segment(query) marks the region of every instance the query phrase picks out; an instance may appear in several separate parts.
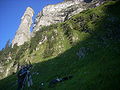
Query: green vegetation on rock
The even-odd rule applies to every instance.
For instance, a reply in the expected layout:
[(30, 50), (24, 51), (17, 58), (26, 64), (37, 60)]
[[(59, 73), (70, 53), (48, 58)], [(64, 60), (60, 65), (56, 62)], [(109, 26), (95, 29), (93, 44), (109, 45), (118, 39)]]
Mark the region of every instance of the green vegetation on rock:
[[(45, 84), (42, 90), (119, 90), (120, 88), (119, 84), (120, 78), (119, 79), (120, 73), (120, 51), (119, 53), (120, 47), (120, 11), (119, 13), (120, 7), (120, 1), (110, 1), (112, 2), (107, 2), (102, 5), (98, 7), (87, 10), (84, 11), (74, 16), (68, 20), (64, 22), (41, 28), (31, 40), (31, 41), (19, 47), (17, 47), (16, 52), (16, 56), (15, 60), (17, 60), (22, 63), (25, 62), (25, 59), (30, 59), (34, 67), (32, 68), (31, 73), (36, 72), (40, 73), (37, 76), (36, 74), (32, 75), (33, 81), (33, 86), (29, 88), (27, 87), (26, 86), (25, 90), (40, 90), (40, 83), (44, 81)], [(8, 76), (7, 78), (1, 80), (0, 83), (0, 90), (15, 90), (17, 86), (17, 81), (16, 83), (17, 78), (15, 73), (15, 75)], [(57, 84), (53, 87), (52, 88), (48, 87), (50, 81), (58, 77), (61, 78), (70, 75), (74, 76), (73, 77), (73, 78)], [(0, 54), (1, 55), (2, 50)]]

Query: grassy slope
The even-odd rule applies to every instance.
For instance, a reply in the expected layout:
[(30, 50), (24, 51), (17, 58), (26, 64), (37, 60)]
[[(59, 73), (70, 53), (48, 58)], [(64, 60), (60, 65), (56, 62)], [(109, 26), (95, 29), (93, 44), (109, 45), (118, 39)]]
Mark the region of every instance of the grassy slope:
[[(69, 20), (63, 23), (59, 24), (57, 30), (58, 28), (60, 34), (58, 35), (63, 35), (65, 37), (72, 35), (72, 37), (63, 40), (66, 40), (63, 42), (64, 48), (63, 52), (57, 56), (53, 53), (51, 53), (55, 55), (54, 57), (42, 58), (41, 57), (42, 55), (42, 51), (38, 50), (33, 52), (35, 55), (33, 60), (34, 66), (34, 67), (31, 72), (38, 72), (41, 74), (37, 75), (33, 75), (33, 79), (34, 85), (30, 88), (25, 87), (27, 88), (24, 90), (40, 90), (40, 82), (45, 82), (45, 87), (44, 85), (43, 90), (119, 90), (120, 88), (119, 84), (120, 78), (119, 79), (120, 73), (120, 51), (119, 53), (120, 47), (120, 37), (119, 39), (120, 32), (119, 27), (120, 29), (120, 11), (119, 13), (120, 7), (120, 2), (114, 3), (116, 2), (109, 2), (99, 7), (85, 11), (79, 14), (74, 16)], [(16, 75), (12, 75), (0, 81), (0, 90), (14, 90), (16, 87), (15, 83), (16, 79)], [(69, 75), (73, 75), (73, 78), (64, 82), (58, 83), (55, 87), (51, 88), (48, 87), (48, 83), (53, 79), (57, 77), (62, 77), (67, 76)], [(81, 47), (85, 47), (90, 48), (90, 51), (88, 51), (84, 58), (79, 58), (76, 54), (79, 50)], [(63, 34), (62, 34), (67, 27), (67, 32)], [(43, 62), (39, 61), (40, 57), (42, 61)], [(36, 65), (34, 62), (37, 62)], [(77, 39), (73, 39), (73, 37), (75, 38)], [(40, 47), (42, 46), (38, 46), (36, 47)], [(70, 32), (69, 34), (67, 33)]]

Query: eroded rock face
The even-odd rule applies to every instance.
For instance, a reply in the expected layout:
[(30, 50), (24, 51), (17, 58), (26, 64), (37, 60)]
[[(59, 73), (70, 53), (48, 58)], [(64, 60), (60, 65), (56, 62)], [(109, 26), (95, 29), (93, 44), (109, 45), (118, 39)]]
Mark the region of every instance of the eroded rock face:
[(68, 1), (79, 1), (89, 3), (95, 1), (104, 1), (102, 0), (63, 0), (67, 2)]
[(65, 0), (64, 2), (53, 5), (49, 5), (43, 8), (43, 10), (39, 13), (38, 14), (35, 20), (33, 27), (33, 33), (41, 29), (42, 26), (47, 26), (53, 24), (60, 23), (58, 22), (63, 22), (68, 19), (72, 16), (79, 13), (84, 10), (88, 9), (89, 8), (95, 7), (95, 4), (99, 2), (99, 0)]
[[(8, 76), (13, 74), (17, 72), (18, 68), (18, 64), (15, 64), (15, 61), (12, 61), (8, 63), (4, 62), (6, 63), (3, 65), (0, 64), (0, 80), (7, 77)], [(5, 66), (5, 64), (6, 64), (6, 65)]]
[(60, 22), (62, 22), (74, 15), (86, 9), (85, 4), (84, 2), (76, 1), (72, 2), (74, 1), (67, 1), (69, 2), (65, 2), (54, 5), (49, 5), (43, 8), (43, 9), (37, 16), (35, 20), (34, 27), (33, 31), (37, 31), (41, 28), (39, 27), (46, 26)]
[(30, 38), (30, 29), (32, 22), (32, 17), (34, 13), (33, 9), (29, 7), (28, 7), (25, 12), (21, 19), (21, 23), (18, 29), (14, 38), (12, 42), (12, 48), (16, 43), (18, 47), (19, 46), (23, 44), (24, 44), (24, 42), (28, 41)]
[(66, 1), (77, 1), (88, 2), (93, 1), (91, 0), (63, 0)]

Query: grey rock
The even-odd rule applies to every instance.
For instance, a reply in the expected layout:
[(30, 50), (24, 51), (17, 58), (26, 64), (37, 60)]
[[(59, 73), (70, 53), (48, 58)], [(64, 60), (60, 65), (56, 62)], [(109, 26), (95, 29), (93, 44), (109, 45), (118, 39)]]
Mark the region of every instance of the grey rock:
[(81, 47), (77, 53), (75, 54), (80, 58), (84, 58), (86, 54), (90, 51), (90, 49), (85, 47)]
[[(38, 14), (36, 17), (35, 22), (34, 20), (33, 31), (32, 36), (34, 36), (34, 33), (39, 30), (41, 30), (41, 27), (45, 26), (49, 26), (49, 25), (58, 23), (66, 21), (68, 19), (74, 15), (80, 13), (80, 12), (89, 8), (97, 7), (96, 6), (96, 4), (101, 1), (99, 0), (65, 0), (64, 2), (53, 5), (49, 5), (43, 8), (43, 10), (39, 13)], [(85, 3), (87, 2), (89, 1), (89, 3)]]
[(63, 22), (68, 19), (72, 16), (86, 9), (85, 4), (86, 3), (75, 1), (77, 2), (69, 1), (68, 2), (64, 2), (53, 5), (49, 5), (43, 8), (43, 9), (37, 16), (34, 23), (33, 31), (35, 32), (39, 30), (42, 26), (46, 26), (57, 23), (62, 22)]
[(14, 38), (12, 42), (12, 48), (16, 43), (18, 47), (19, 46), (23, 44), (25, 44), (23, 43), (29, 40), (30, 40), (30, 29), (32, 22), (32, 17), (34, 13), (33, 9), (30, 7), (28, 7), (25, 12), (21, 19), (21, 23), (18, 29)]

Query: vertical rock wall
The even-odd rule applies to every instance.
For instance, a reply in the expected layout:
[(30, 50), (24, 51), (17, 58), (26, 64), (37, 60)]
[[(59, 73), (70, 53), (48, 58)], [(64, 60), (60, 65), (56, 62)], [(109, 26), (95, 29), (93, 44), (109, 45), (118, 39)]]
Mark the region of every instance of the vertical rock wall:
[(30, 38), (30, 28), (32, 23), (32, 19), (34, 12), (32, 8), (28, 7), (25, 12), (21, 19), (21, 23), (18, 29), (14, 38), (12, 42), (12, 47), (16, 44), (19, 46), (23, 44), (24, 44), (24, 42), (28, 41)]
[(74, 1), (76, 2), (70, 1), (66, 2), (64, 2), (53, 5), (49, 5), (43, 8), (43, 9), (37, 16), (34, 23), (33, 31), (35, 32), (39, 30), (42, 26), (46, 26), (57, 23), (62, 22), (63, 22), (67, 19), (76, 14), (86, 9), (85, 7), (85, 3), (83, 2), (82, 2)]

